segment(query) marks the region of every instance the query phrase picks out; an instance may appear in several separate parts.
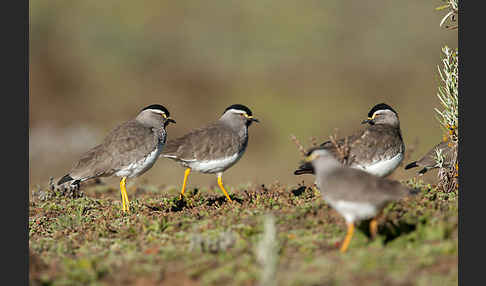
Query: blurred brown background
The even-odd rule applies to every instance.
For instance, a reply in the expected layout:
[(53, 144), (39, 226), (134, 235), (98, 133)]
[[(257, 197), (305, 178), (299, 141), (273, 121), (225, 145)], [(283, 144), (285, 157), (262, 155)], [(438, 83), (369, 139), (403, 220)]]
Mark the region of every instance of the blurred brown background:
[[(30, 186), (45, 185), (50, 176), (58, 177), (64, 175), (81, 153), (101, 142), (106, 133), (123, 121), (133, 118), (142, 107), (156, 102), (165, 105), (178, 122), (168, 128), (169, 138), (174, 138), (217, 118), (228, 105), (239, 102), (250, 107), (262, 123), (251, 126), (249, 147), (241, 161), (224, 174), (224, 182), (229, 186), (280, 182), (295, 185), (300, 181), (313, 182), (312, 176), (295, 177), (291, 174), (302, 158), (290, 138), (293, 133), (306, 147), (310, 145), (309, 137), (316, 136), (321, 143), (339, 127), (339, 134), (344, 135), (356, 130), (374, 103), (386, 102), (398, 111), (405, 143), (409, 149), (419, 140), (411, 159), (422, 155), (440, 139), (442, 133), (432, 108), (440, 106), (436, 94), (438, 81), (437, 66), (440, 62), (441, 46), (457, 47), (457, 32), (440, 28), (439, 23), (444, 13), (433, 9), (443, 3), (439, 0), (349, 1), (332, 0), (320, 1), (255, 0), (239, 1), (79, 1), (39, 0), (30, 2)], [(184, 170), (172, 161), (160, 159), (153, 168), (136, 180), (160, 186), (180, 186)], [(216, 184), (215, 176), (193, 173), (188, 185), (206, 187)], [(404, 171), (403, 166), (391, 176), (400, 180), (413, 176), (417, 171)], [(117, 188), (116, 179), (105, 180)], [(434, 175), (424, 178), (433, 182)]]

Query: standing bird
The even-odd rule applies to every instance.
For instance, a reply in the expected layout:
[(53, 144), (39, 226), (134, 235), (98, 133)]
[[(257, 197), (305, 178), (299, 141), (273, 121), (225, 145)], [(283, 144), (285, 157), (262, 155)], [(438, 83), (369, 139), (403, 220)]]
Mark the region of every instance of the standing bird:
[(322, 147), (318, 147), (308, 151), (305, 161), (310, 162), (315, 169), (316, 183), (322, 194), (323, 199), (329, 203), (339, 214), (343, 216), (347, 224), (347, 235), (340, 249), (341, 252), (346, 252), (354, 231), (354, 223), (361, 220), (372, 218), (369, 225), (371, 236), (374, 237), (377, 232), (377, 222), (376, 217), (386, 205), (390, 202), (398, 200), (407, 195), (413, 194), (413, 191), (405, 187), (398, 182), (382, 178), (368, 173), (362, 170), (347, 167), (338, 162), (330, 151)]
[[(352, 168), (360, 169), (377, 176), (384, 177), (388, 175), (395, 170), (404, 158), (405, 146), (401, 135), (400, 124), (397, 112), (391, 107), (383, 102), (374, 106), (368, 113), (368, 118), (361, 123), (366, 124), (365, 128), (345, 138), (337, 140), (337, 145), (341, 148), (350, 147), (345, 158), (344, 164)], [(342, 159), (340, 152), (336, 146), (330, 141), (326, 141), (319, 146), (329, 151), (338, 160)], [(295, 175), (308, 174), (313, 174), (314, 171), (311, 163), (303, 163), (294, 173)]]
[(420, 175), (422, 175), (431, 169), (437, 168), (441, 167), (438, 161), (438, 153), (442, 154), (444, 161), (442, 162), (442, 166), (447, 167), (454, 163), (453, 162), (455, 158), (454, 148), (452, 147), (452, 143), (443, 141), (438, 144), (424, 155), (420, 160), (412, 162), (405, 166), (405, 169), (408, 169), (416, 167), (423, 167), (419, 172)]
[(123, 123), (114, 129), (107, 135), (102, 143), (94, 147), (82, 155), (68, 174), (67, 174), (58, 181), (57, 186), (68, 182), (72, 186), (79, 186), (79, 183), (97, 177), (117, 176), (122, 178), (120, 184), (123, 212), (129, 211), (129, 202), (126, 189), (126, 179), (139, 176), (144, 173), (153, 166), (164, 146), (167, 134), (165, 129), (170, 122), (175, 123), (170, 117), (169, 111), (162, 105), (155, 104), (146, 107), (133, 119)]
[(235, 164), (245, 152), (248, 142), (248, 127), (254, 122), (259, 122), (253, 115), (251, 110), (246, 106), (239, 104), (235, 104), (228, 107), (218, 120), (204, 127), (193, 130), (181, 137), (168, 141), (161, 155), (162, 156), (176, 161), (186, 168), (180, 196), (182, 200), (189, 174), (193, 170), (203, 173), (207, 173), (216, 174), (218, 178), (218, 185), (228, 200), (232, 202), (222, 183), (222, 176), (223, 172)]

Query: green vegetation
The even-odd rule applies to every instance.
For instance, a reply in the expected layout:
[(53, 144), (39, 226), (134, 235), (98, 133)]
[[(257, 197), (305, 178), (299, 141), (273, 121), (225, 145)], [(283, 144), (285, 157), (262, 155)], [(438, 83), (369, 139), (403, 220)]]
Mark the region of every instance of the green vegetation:
[[(362, 285), (457, 285), (458, 281), (458, 201), (456, 192), (444, 193), (419, 181), (411, 180), (403, 183), (422, 190), (421, 194), (387, 206), (379, 222), (379, 236), (373, 241), (369, 241), (367, 223), (363, 222), (354, 236), (348, 253), (342, 255), (337, 249), (345, 234), (345, 221), (322, 200), (318, 191), (313, 188), (302, 186), (290, 187), (276, 183), (270, 186), (243, 186), (231, 189), (231, 196), (236, 202), (232, 204), (226, 202), (219, 190), (189, 190), (185, 201), (178, 201), (178, 189), (162, 190), (152, 187), (128, 188), (132, 211), (127, 216), (122, 213), (118, 190), (102, 184), (87, 186), (82, 191), (87, 195), (74, 199), (57, 194), (41, 200), (34, 193), (29, 212), (30, 280), (33, 285), (166, 285), (258, 285), (265, 269), (267, 277), (276, 276), (276, 285), (346, 285), (358, 283)], [(276, 256), (270, 259), (262, 258), (262, 251)]]

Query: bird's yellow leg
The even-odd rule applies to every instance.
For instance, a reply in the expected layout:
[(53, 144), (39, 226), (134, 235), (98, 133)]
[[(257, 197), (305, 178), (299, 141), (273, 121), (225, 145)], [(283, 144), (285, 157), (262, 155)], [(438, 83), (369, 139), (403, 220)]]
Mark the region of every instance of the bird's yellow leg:
[(376, 217), (372, 219), (369, 224), (370, 234), (372, 239), (375, 238), (376, 234), (377, 234), (378, 226)]
[(129, 212), (130, 210), (129, 205), (130, 207), (129, 202), (127, 191), (125, 186), (124, 191), (124, 192), (126, 207), (126, 211)]
[(126, 189), (126, 177), (123, 177), (120, 183), (120, 187), (122, 196), (122, 203), (123, 211), (129, 211), (129, 202)]
[(122, 204), (122, 210), (125, 211), (126, 211), (125, 199), (125, 195), (124, 192), (126, 179), (127, 178), (123, 177), (120, 182), (120, 188)]
[(229, 201), (229, 202), (233, 202), (232, 201), (225, 189), (224, 189), (222, 181), (222, 174), (218, 174), (218, 184), (220, 188), (226, 197)]
[(348, 223), (347, 226), (347, 234), (340, 249), (340, 251), (344, 253), (347, 249), (351, 240), (352, 236), (353, 236), (354, 228), (354, 224), (352, 223)]
[(183, 183), (181, 192), (180, 197), (181, 200), (183, 197), (186, 186), (187, 179), (191, 171), (191, 168), (188, 168), (185, 170)]

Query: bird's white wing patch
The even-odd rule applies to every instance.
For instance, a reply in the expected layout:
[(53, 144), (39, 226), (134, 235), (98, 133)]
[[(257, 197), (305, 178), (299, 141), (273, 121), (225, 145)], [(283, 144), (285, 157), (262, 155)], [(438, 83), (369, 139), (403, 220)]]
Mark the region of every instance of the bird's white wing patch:
[(122, 168), (115, 173), (116, 176), (123, 177), (135, 177), (140, 175), (144, 173), (153, 166), (159, 155), (163, 146), (161, 142), (159, 142), (156, 148), (144, 158), (138, 161), (132, 163)]
[(378, 176), (383, 177), (389, 174), (396, 169), (403, 159), (403, 153), (398, 153), (398, 154), (391, 158), (387, 160), (382, 160), (374, 163), (367, 166), (359, 165), (353, 166), (353, 168), (364, 170), (365, 172)]
[(232, 156), (225, 158), (218, 159), (214, 160), (200, 161), (192, 160), (194, 161), (183, 161), (187, 166), (196, 171), (204, 173), (215, 173), (222, 172), (237, 162), (240, 157), (241, 157), (242, 153), (239, 153)]
[(175, 155), (162, 154), (163, 157), (168, 158), (175, 158), (173, 159), (177, 158)]

